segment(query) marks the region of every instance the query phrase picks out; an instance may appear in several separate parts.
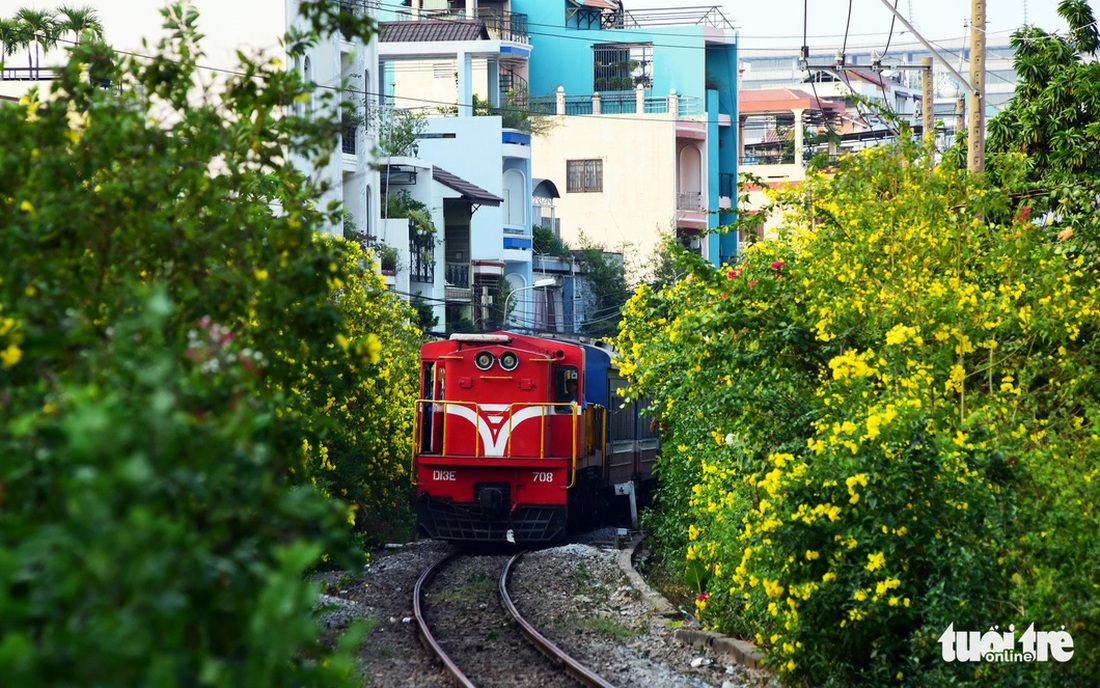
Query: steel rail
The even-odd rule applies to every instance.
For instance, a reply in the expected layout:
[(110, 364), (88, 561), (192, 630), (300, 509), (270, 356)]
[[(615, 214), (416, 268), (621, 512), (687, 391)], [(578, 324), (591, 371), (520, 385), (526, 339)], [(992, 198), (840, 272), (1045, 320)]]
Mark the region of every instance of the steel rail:
[(476, 688), (475, 684), (463, 673), (435, 639), (430, 630), (423, 613), (422, 603), (422, 589), (425, 584), (430, 581), (440, 567), (454, 557), (458, 553), (452, 552), (433, 563), (422, 572), (415, 585), (413, 594), (414, 614), (419, 627), (421, 638), (426, 647), (440, 659), (446, 669), (463, 688)]
[(509, 559), (500, 578), (499, 587), (504, 605), (522, 631), (534, 644), (539, 650), (553, 661), (561, 665), (568, 674), (583, 685), (595, 688), (615, 688), (614, 684), (608, 682), (571, 657), (549, 640), (540, 634), (531, 624), (524, 619), (514, 604), (507, 590), (507, 584), (511, 571), (512, 566), (524, 553), (520, 552)]

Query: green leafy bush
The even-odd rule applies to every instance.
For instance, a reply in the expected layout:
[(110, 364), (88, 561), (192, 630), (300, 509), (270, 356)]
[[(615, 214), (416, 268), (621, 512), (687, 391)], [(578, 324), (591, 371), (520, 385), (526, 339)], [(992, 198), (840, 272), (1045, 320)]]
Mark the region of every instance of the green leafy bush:
[[(739, 264), (717, 269), (683, 258), (687, 276), (659, 291), (641, 289), (627, 306), (618, 345), (636, 397), (651, 395), (663, 429), (661, 509), (649, 516), (668, 558), (679, 558), (689, 580), (698, 585), (697, 612), (706, 625), (756, 640), (788, 679), (819, 685), (1093, 685), (1099, 680), (1097, 600), (1097, 459), (1100, 398), (1095, 361), (1100, 312), (1095, 270), (1052, 228), (1031, 223), (1013, 208), (1013, 196), (957, 171), (929, 168), (925, 154), (912, 144), (872, 149), (843, 162), (835, 176), (816, 175), (785, 199), (788, 231), (781, 239), (753, 245)], [(951, 623), (958, 630), (1065, 628), (1076, 642), (1072, 662), (947, 663), (936, 640)]]
[[(361, 409), (377, 404), (388, 364), (381, 339), (398, 333), (390, 354), (408, 356), (402, 309), (382, 298), (353, 245), (316, 238), (323, 223), (339, 221), (339, 208), (317, 209), (321, 187), (293, 168), (289, 153), (324, 162), (340, 129), (338, 119), (286, 115), (285, 106), (308, 93), (305, 83), (275, 60), (246, 60), (214, 91), (196, 87), (201, 56), (194, 9), (176, 4), (165, 11), (167, 35), (151, 59), (122, 58), (96, 42), (78, 46), (50, 93), (0, 105), (0, 455), (0, 676), (10, 685), (347, 686), (353, 674), (354, 632), (333, 647), (323, 644), (312, 613), (318, 590), (302, 576), (322, 558), (346, 567), (361, 563), (363, 554), (347, 547), (349, 509), (313, 487), (330, 473), (316, 447), (354, 431), (325, 402), (353, 398)], [(298, 7), (315, 29), (369, 30), (370, 22), (333, 3), (303, 2)], [(370, 473), (345, 478), (352, 487), (388, 480)], [(299, 33), (291, 44), (307, 45), (318, 37)], [(345, 487), (330, 479), (324, 485), (338, 496)], [(103, 80), (88, 79), (89, 64)]]

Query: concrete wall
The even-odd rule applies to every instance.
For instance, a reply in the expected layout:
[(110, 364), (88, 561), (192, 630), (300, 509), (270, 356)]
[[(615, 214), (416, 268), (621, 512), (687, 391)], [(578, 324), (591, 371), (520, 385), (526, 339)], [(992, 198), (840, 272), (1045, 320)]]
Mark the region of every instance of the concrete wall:
[[(545, 135), (533, 138), (533, 176), (552, 180), (562, 195), (556, 202), (562, 237), (568, 243), (577, 247), (581, 231), (588, 238), (613, 250), (624, 244), (631, 244), (627, 264), (650, 258), (658, 244), (660, 232), (670, 233), (675, 216), (677, 153), (674, 119), (664, 115), (619, 115), (612, 119), (595, 116), (560, 117), (558, 124)], [(568, 193), (566, 160), (603, 159), (603, 192)]]

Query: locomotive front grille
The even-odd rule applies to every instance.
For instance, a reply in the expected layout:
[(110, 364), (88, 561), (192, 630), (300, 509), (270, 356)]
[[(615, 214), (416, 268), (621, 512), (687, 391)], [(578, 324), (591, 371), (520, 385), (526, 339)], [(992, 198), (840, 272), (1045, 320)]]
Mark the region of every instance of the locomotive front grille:
[[(479, 493), (475, 490), (475, 503), (459, 503), (422, 494), (417, 503), (418, 521), (423, 532), (434, 539), (463, 541), (504, 542), (510, 529), (517, 543), (550, 543), (564, 536), (566, 520), (566, 507), (562, 505), (518, 505), (512, 510), (510, 501), (505, 501), (505, 508), (501, 510), (486, 510), (476, 500)], [(488, 489), (499, 488), (494, 484), (484, 484)]]

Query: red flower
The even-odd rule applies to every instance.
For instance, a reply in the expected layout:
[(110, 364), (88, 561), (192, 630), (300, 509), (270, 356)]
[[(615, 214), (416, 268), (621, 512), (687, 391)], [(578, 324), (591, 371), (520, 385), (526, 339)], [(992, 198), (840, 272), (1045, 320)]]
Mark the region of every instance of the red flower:
[(777, 261), (772, 263), (771, 262), (770, 267), (777, 269), (781, 268), (785, 265), (785, 261)]

